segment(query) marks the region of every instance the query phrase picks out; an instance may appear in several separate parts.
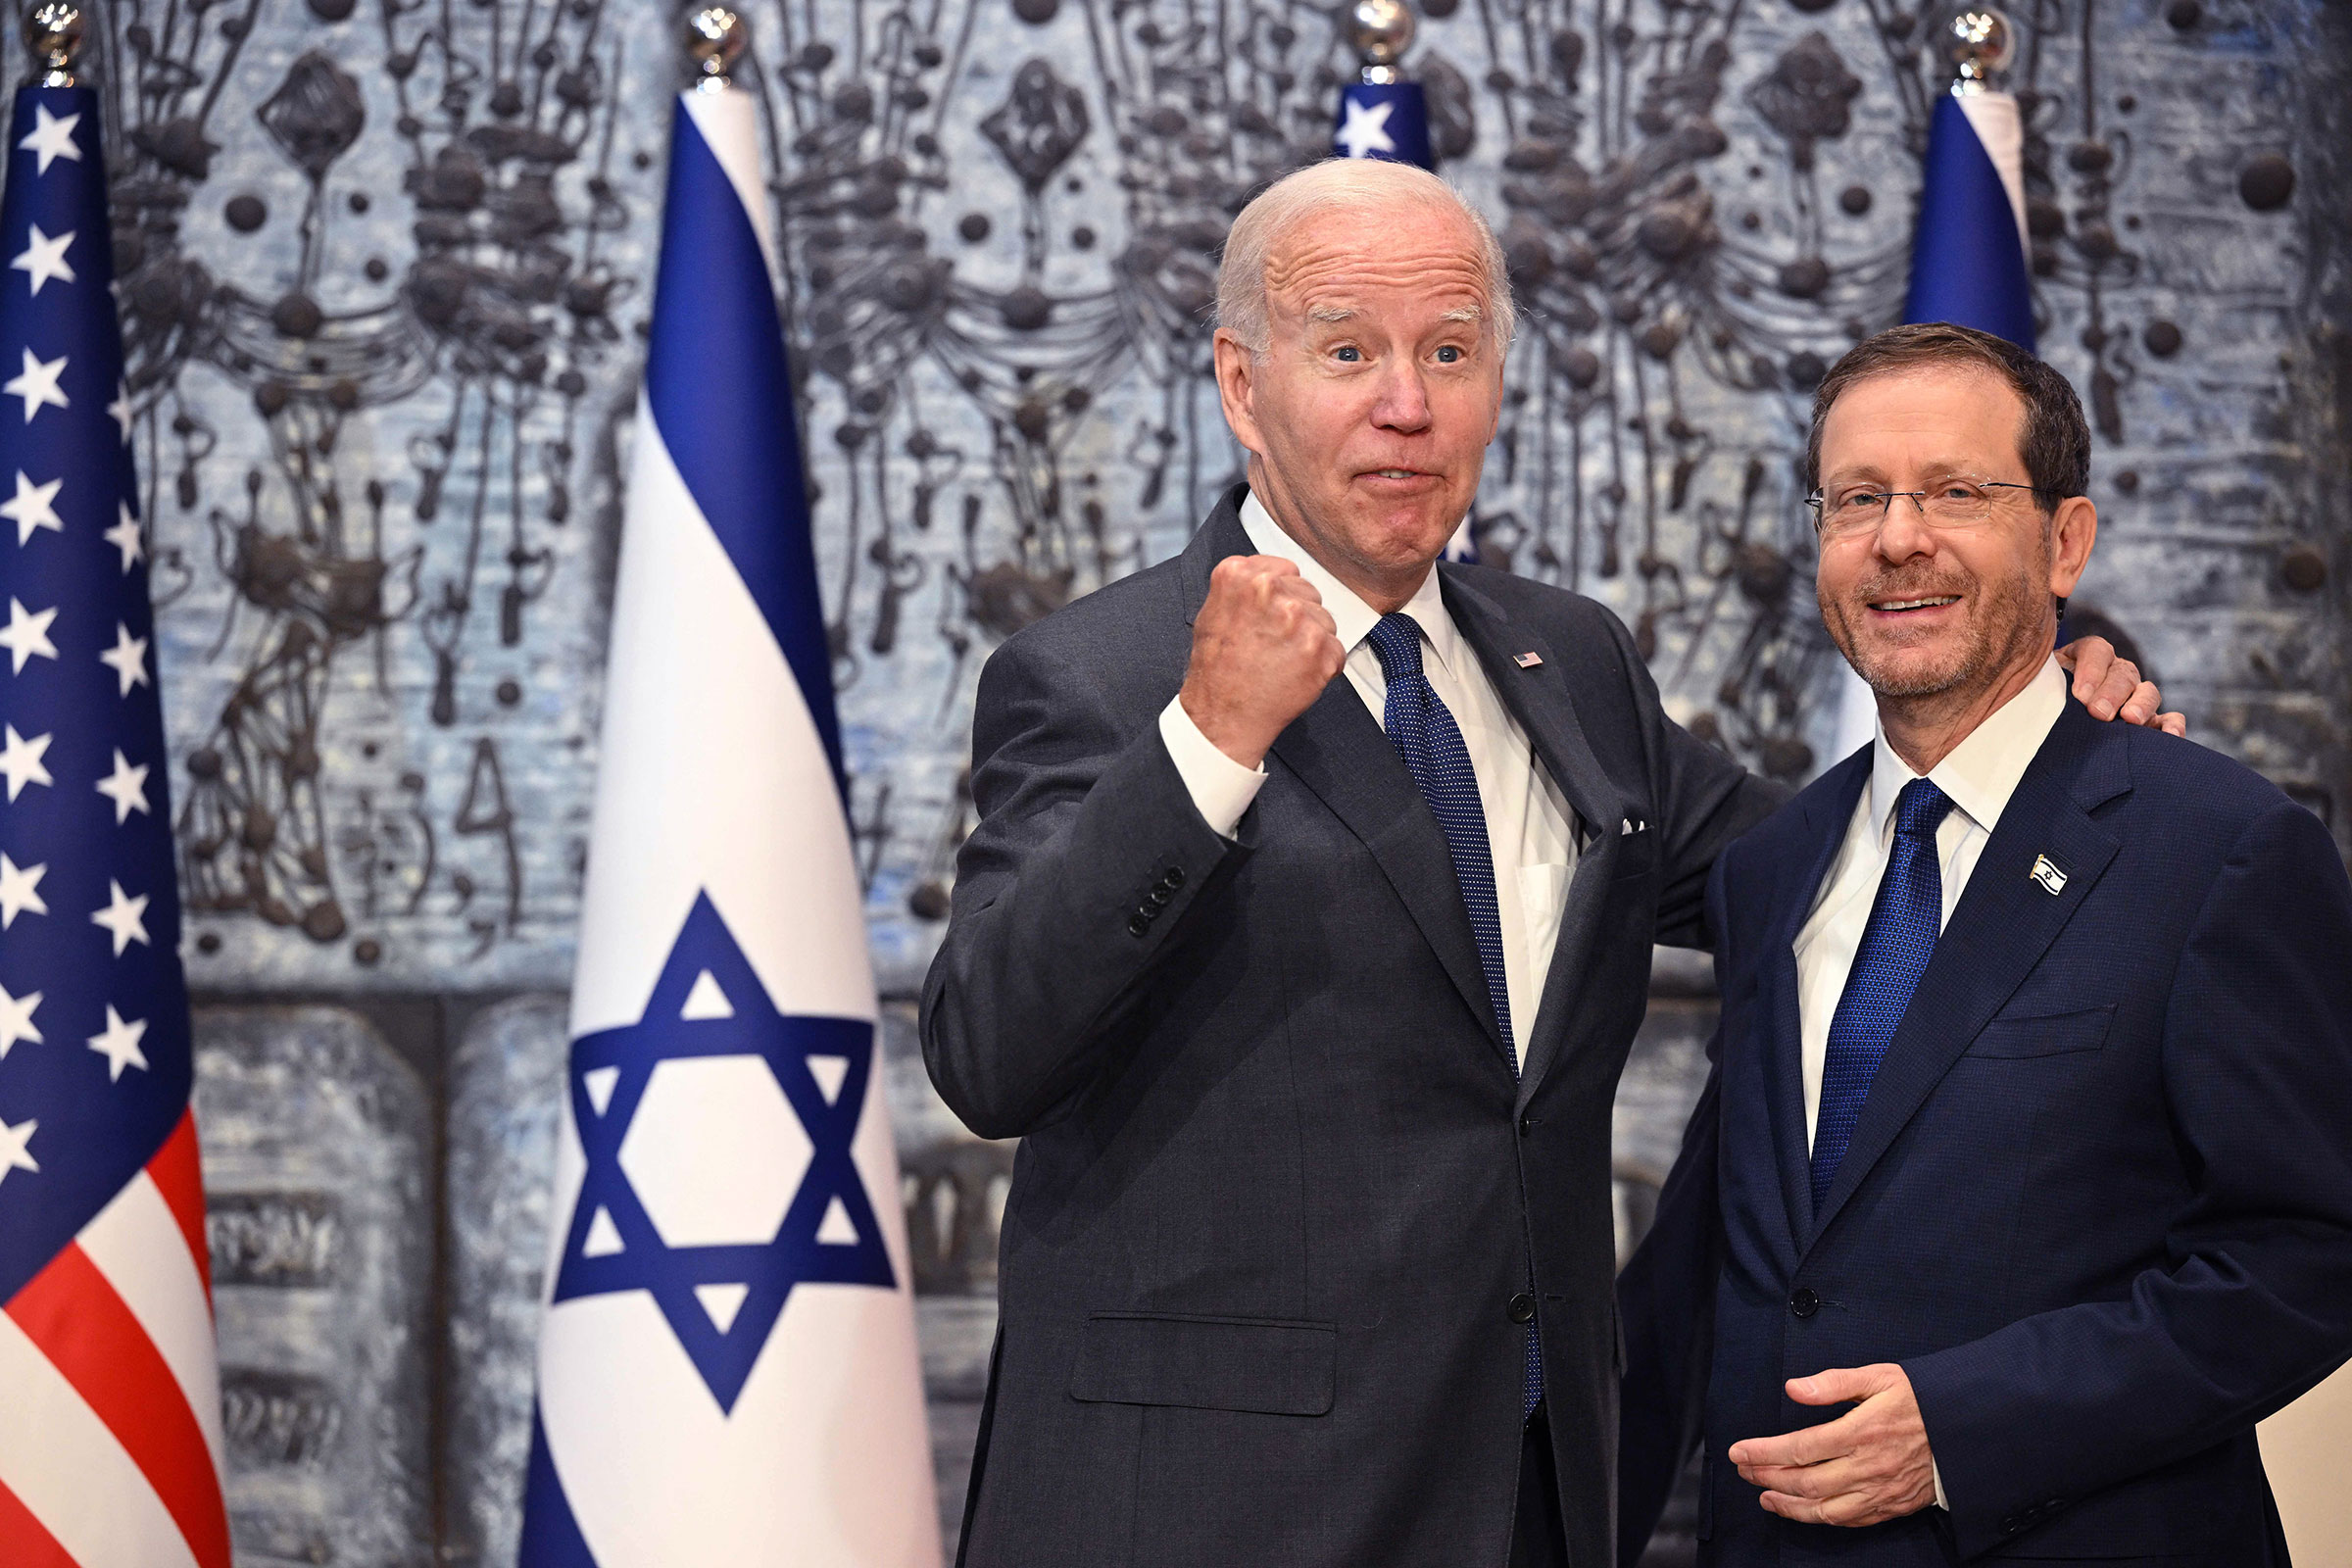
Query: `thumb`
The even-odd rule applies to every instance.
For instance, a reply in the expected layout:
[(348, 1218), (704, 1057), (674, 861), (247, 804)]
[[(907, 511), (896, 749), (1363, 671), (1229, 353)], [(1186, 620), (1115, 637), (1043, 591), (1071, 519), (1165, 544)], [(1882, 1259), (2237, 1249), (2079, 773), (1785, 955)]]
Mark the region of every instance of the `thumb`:
[(1816, 1406), (1858, 1401), (1889, 1386), (1895, 1369), (1889, 1366), (1830, 1369), (1809, 1377), (1788, 1380), (1786, 1386), (1788, 1396), (1797, 1403)]

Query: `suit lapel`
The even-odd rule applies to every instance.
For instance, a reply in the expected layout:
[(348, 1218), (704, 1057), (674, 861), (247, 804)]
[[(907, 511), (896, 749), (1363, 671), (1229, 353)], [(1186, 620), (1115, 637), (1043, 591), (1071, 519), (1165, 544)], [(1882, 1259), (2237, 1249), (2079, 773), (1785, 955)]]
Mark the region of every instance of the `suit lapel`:
[(1762, 1070), (1775, 1152), (1792, 1240), (1802, 1241), (1812, 1230), (1809, 1137), (1804, 1113), (1800, 987), (1793, 944), (1815, 906), (1822, 884), (1848, 833), (1856, 806), (1871, 777), (1872, 752), (1867, 748), (1845, 761), (1806, 797), (1804, 833), (1781, 865), (1789, 875), (1780, 883), (1782, 898), (1767, 933), (1754, 1013), (1761, 1029)]
[[(1862, 1105), (1851, 1142), (1811, 1234), (1817, 1239), (1961, 1054), (2037, 963), (2100, 877), (2119, 848), (2118, 841), (2090, 818), (2089, 809), (2131, 788), (2125, 736), (2109, 732), (2071, 700), (2024, 776), (1970, 876)], [(2054, 895), (2031, 874), (2044, 856), (2064, 874), (2064, 886)]]
[[(1586, 972), (1599, 932), (1599, 921), (1621, 838), (1605, 825), (1626, 815), (1623, 796), (1605, 772), (1586, 738), (1566, 680), (1567, 660), (1536, 632), (1512, 621), (1497, 604), (1441, 566), (1441, 579), (1447, 609), (1504, 705), (1529, 738), (1532, 749), (1592, 839), (1580, 851), (1533, 1022), (1521, 1077), (1520, 1100), (1523, 1105), (1557, 1057), (1580, 976)], [(1533, 652), (1541, 662), (1523, 668), (1514, 656)]]

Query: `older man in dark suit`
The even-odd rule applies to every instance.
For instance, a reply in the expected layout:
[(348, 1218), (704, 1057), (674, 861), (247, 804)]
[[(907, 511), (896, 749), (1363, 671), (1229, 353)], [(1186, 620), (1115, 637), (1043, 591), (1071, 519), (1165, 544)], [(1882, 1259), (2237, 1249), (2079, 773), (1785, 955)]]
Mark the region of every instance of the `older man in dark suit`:
[[(1499, 410), (1512, 309), (1497, 247), (1478, 217), (1434, 176), (1396, 165), (1329, 164), (1274, 185), (1237, 220), (1224, 259), (1216, 362), (1226, 414), (1250, 465), (1179, 558), (1100, 591), (1007, 641), (984, 670), (974, 721), (976, 830), (961, 855), (950, 928), (923, 996), (925, 1056), (944, 1099), (980, 1134), (1024, 1137), (1003, 1224), (1001, 1328), (966, 1518), (964, 1561), (989, 1565), (1594, 1564), (1610, 1542), (1617, 1366), (1609, 1167), (1611, 1091), (1644, 1006), (1652, 941), (1702, 945), (1704, 877), (1718, 851), (1786, 798), (1671, 723), (1622, 624), (1591, 601), (1501, 573), (1432, 564), (1468, 511)], [(2121, 665), (2108, 698), (2154, 704)]]
[(1717, 1070), (1626, 1293), (1632, 1332), (1625, 1552), (1635, 1558), (1680, 1446), (1659, 1433), (1685, 1407), (1703, 1411), (1702, 1564), (1934, 1568), (1973, 1560), (2279, 1568), (2287, 1561), (2253, 1427), (2352, 1354), (2352, 884), (2320, 819), (2246, 768), (2170, 735), (2095, 723), (2069, 696), (2050, 654), (2059, 609), (2083, 572), (2096, 531), (2083, 415), (2062, 376), (2007, 343), (1963, 327), (1899, 327), (1855, 347), (1819, 387), (1809, 461), (1819, 478), (1819, 601), (1833, 636), (1878, 696), (1880, 734), (1721, 858), (1710, 894), (1724, 1006)]

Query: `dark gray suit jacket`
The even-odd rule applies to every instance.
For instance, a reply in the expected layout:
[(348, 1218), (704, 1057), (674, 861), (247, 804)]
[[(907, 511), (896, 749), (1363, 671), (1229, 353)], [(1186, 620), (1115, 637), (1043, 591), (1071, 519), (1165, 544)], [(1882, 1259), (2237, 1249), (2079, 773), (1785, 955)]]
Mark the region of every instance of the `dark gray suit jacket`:
[(1446, 607), (1578, 815), (1585, 840), (1520, 1082), (1498, 1037), (1443, 834), (1391, 745), (1347, 680), (1338, 678), (1274, 746), (1262, 791), (1228, 842), (1200, 818), (1159, 736), (1156, 716), (1183, 683), (1195, 615), (1218, 559), (1250, 551), (1233, 490), (1181, 556), (1085, 598), (1008, 640), (983, 670), (975, 718), (973, 789), (981, 822), (960, 856), (950, 929), (924, 989), (921, 1038), (937, 1089), (976, 1133), (1023, 1140), (1002, 1230), (1001, 1328), (966, 1517), (964, 1561), (980, 1566), (1502, 1564), (1519, 1464), (1523, 1329), (1508, 1308), (1533, 1280), (1567, 1536), (1577, 1562), (1603, 1563), (1611, 1544), (1618, 1368), (1609, 1146), (1614, 1084), (1644, 1009), (1652, 941), (1704, 946), (1703, 887), (1716, 853), (1787, 798), (1670, 722), (1623, 625), (1590, 600), (1488, 569), (1441, 566)]

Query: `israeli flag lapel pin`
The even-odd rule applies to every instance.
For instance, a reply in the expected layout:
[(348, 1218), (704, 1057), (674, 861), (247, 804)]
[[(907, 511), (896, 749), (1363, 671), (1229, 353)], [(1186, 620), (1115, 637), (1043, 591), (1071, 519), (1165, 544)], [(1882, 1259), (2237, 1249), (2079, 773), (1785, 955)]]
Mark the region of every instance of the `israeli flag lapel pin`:
[(2061, 894), (2068, 880), (2068, 874), (2045, 855), (2039, 855), (2030, 872), (2031, 878), (2046, 892), (2054, 897)]

